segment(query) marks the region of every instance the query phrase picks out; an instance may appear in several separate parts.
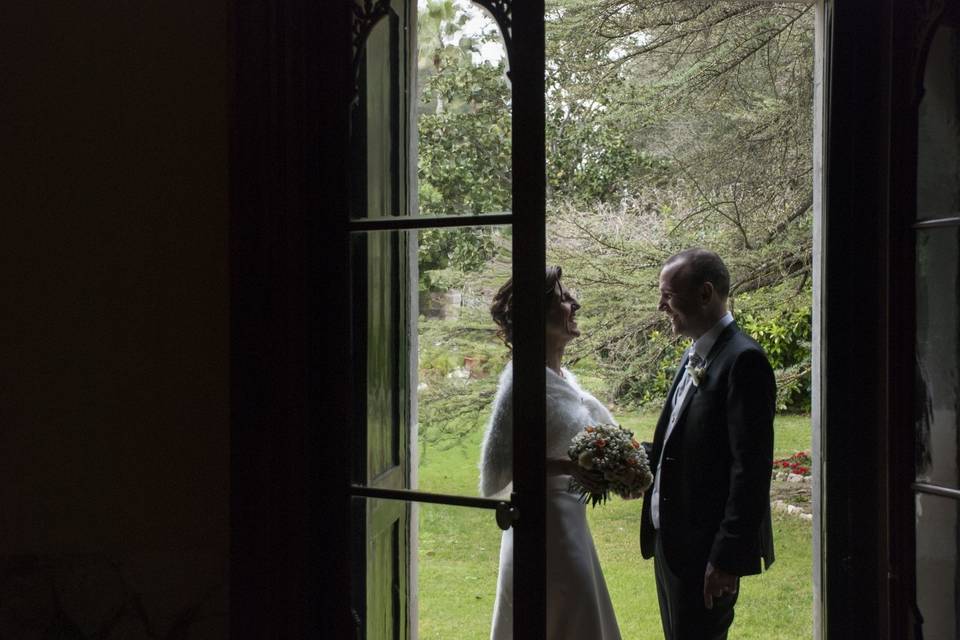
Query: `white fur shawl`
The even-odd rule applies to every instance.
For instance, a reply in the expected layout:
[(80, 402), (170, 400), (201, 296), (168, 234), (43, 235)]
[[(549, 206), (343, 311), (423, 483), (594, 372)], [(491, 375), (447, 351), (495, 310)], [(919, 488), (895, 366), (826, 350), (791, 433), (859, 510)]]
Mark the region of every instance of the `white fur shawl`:
[[(567, 450), (572, 438), (585, 427), (602, 423), (615, 423), (612, 415), (595, 397), (581, 388), (572, 373), (563, 368), (563, 378), (547, 367), (546, 374), (546, 458), (551, 459), (567, 459)], [(488, 497), (509, 492), (512, 476), (513, 401), (513, 370), (510, 362), (501, 374), (491, 416), (486, 428), (482, 444), (480, 467), (480, 494)]]

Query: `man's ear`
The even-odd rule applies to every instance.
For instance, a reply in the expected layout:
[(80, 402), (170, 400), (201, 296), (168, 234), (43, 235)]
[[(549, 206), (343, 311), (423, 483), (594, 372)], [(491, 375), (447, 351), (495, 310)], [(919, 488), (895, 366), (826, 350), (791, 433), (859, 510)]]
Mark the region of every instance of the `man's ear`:
[(710, 303), (714, 296), (715, 290), (714, 286), (711, 282), (707, 281), (702, 284), (700, 289), (701, 303), (705, 305)]

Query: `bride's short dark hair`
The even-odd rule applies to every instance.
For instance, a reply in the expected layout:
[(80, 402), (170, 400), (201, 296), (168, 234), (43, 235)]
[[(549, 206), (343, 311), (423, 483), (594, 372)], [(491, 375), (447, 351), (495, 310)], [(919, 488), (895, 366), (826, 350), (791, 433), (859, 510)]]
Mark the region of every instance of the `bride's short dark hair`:
[[(497, 334), (503, 341), (508, 348), (512, 350), (513, 314), (513, 290), (512, 277), (495, 293), (490, 309), (491, 315), (498, 328)], [(556, 295), (556, 286), (562, 275), (562, 269), (558, 266), (547, 266), (545, 273), (545, 293), (548, 306)]]

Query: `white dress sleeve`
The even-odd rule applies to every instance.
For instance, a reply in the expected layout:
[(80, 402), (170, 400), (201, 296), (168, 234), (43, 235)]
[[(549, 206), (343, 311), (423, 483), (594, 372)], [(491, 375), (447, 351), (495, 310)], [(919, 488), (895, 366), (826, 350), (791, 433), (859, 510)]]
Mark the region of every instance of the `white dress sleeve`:
[(493, 497), (506, 492), (512, 480), (513, 399), (512, 386), (512, 363), (508, 363), (501, 375), (492, 411), (482, 442), (480, 468), (480, 494), (485, 497)]

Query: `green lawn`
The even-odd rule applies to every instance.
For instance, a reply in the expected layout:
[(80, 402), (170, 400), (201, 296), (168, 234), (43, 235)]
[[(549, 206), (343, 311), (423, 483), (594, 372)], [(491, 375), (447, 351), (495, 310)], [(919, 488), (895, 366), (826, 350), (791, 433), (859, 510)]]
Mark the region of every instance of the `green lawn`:
[[(500, 532), (496, 526), (492, 512), (422, 504), (419, 522), (419, 637), (425, 640), (488, 639), (496, 580)], [(774, 521), (777, 561), (769, 573), (744, 580), (731, 637), (770, 640), (810, 637), (812, 632), (811, 523), (792, 516), (775, 514)], [(640, 501), (614, 500), (587, 513), (625, 640), (652, 640), (662, 638), (651, 562), (640, 559), (638, 542)], [(420, 489), (427, 491), (477, 495), (479, 433), (456, 448), (428, 452), (420, 469)], [(810, 417), (785, 415), (777, 418), (775, 429), (775, 456), (779, 457), (810, 448)], [(622, 424), (634, 430), (640, 439), (651, 439), (656, 414), (615, 412)]]
[[(775, 428), (774, 457), (778, 458), (785, 457), (798, 451), (809, 451), (811, 439), (811, 430), (810, 416), (805, 414), (781, 414), (776, 417)], [(659, 414), (650, 412), (622, 413), (614, 412), (621, 425), (634, 431), (639, 440), (652, 441), (654, 428)]]

